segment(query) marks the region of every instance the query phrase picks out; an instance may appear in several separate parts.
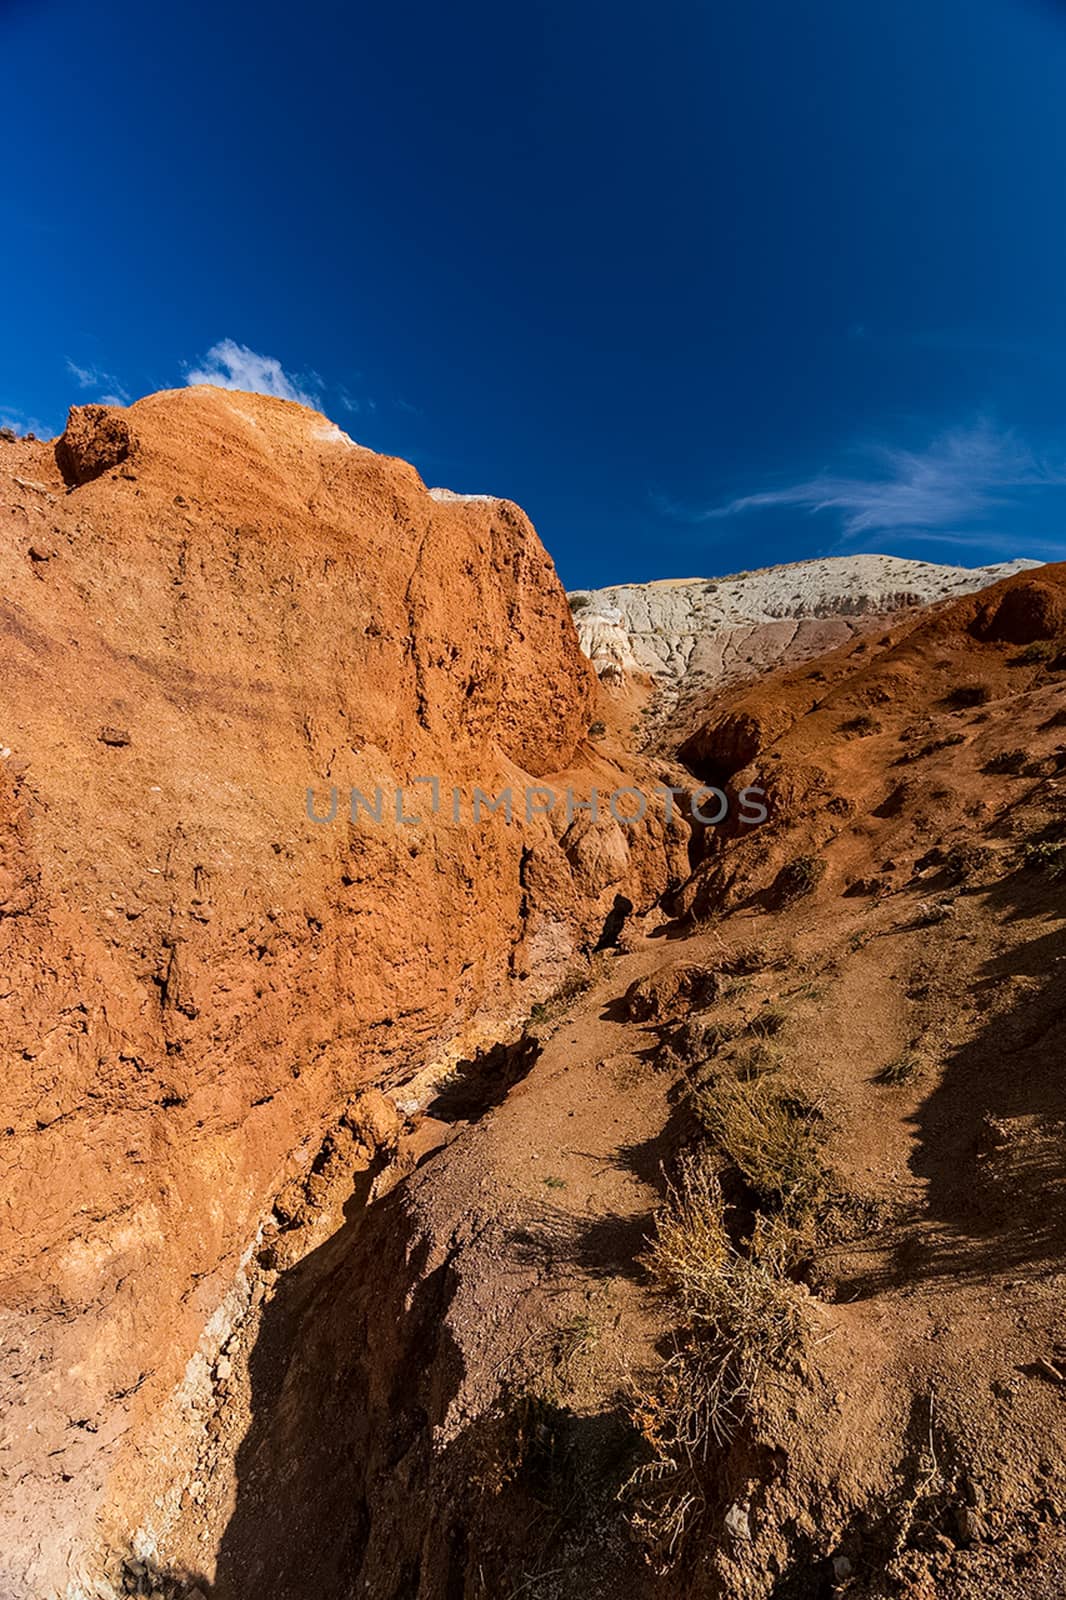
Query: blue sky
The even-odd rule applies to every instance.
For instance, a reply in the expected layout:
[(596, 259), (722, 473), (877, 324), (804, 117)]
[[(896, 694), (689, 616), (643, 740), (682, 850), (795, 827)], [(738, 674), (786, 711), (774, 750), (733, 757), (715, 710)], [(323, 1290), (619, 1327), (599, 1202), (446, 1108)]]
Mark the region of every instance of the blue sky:
[(1066, 12), (1044, 0), (781, 0), (499, 4), (203, 3), (0, 0), (0, 82), (7, 123), (1, 265), (0, 419), (53, 433), (72, 403), (178, 385), (197, 373), (310, 397), (360, 442), (410, 458), (430, 484), (510, 496), (530, 511), (568, 586), (722, 572), (811, 555), (874, 550), (973, 564), (1019, 554), (1066, 557)]

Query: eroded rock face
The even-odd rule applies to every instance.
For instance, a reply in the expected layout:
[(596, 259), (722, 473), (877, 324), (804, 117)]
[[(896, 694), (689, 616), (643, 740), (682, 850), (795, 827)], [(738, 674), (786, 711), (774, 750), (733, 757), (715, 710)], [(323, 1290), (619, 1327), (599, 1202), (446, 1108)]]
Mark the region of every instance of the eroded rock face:
[[(412, 467), (358, 447), (323, 417), (283, 401), (204, 388), (151, 396), (128, 409), (78, 408), (60, 445), (0, 444), (2, 604), (0, 699), (0, 1031), (6, 1068), (0, 1087), (5, 1170), (0, 1216), (3, 1291), (0, 1591), (13, 1597), (85, 1592), (95, 1545), (118, 1549), (168, 1468), (199, 1381), (242, 1292), (241, 1268), (274, 1195), (310, 1162), (328, 1125), (363, 1086), (396, 1087), (436, 1052), (528, 1009), (547, 973), (593, 941), (619, 890), (645, 906), (675, 841), (660, 819), (601, 849), (561, 849), (551, 819), (470, 822), (468, 797), (567, 769), (579, 785), (593, 682), (556, 575), (527, 518), (510, 502), (434, 500)], [(380, 820), (346, 818), (350, 789), (383, 797)], [(465, 797), (458, 823), (448, 805), (453, 787)]]
[(71, 408), (66, 429), (56, 445), (56, 460), (68, 484), (75, 486), (84, 484), (117, 467), (128, 459), (131, 443), (129, 427), (121, 409), (97, 404)]
[[(1014, 574), (984, 594), (964, 596), (949, 605), (899, 618), (875, 640), (859, 640), (810, 664), (792, 667), (691, 703), (694, 730), (678, 752), (700, 777), (726, 779), (737, 792), (749, 785), (759, 789), (769, 818), (765, 827), (745, 829), (734, 815), (700, 837), (705, 851), (692, 876), (669, 904), (674, 915), (702, 918), (745, 904), (771, 909), (820, 889), (822, 870), (835, 842), (864, 837), (871, 826), (882, 834), (882, 873), (839, 872), (836, 893), (877, 894), (905, 858), (924, 871), (928, 837), (936, 840), (952, 805), (976, 804), (967, 787), (979, 788), (988, 772), (1021, 774), (1033, 759), (1020, 740), (1005, 746), (996, 725), (1010, 722), (1003, 706), (1026, 687), (1053, 698), (1059, 691), (1066, 636), (1066, 563)], [(1029, 775), (1057, 778), (1059, 754), (1043, 753), (1047, 766)], [(1057, 728), (1049, 706), (1040, 731)]]
[(604, 683), (626, 674), (647, 675), (680, 698), (743, 680), (781, 665), (811, 659), (839, 646), (875, 625), (878, 619), (899, 610), (973, 592), (1036, 563), (1023, 561), (971, 569), (876, 555), (864, 555), (803, 561), (715, 579), (664, 580), (576, 592), (572, 597), (580, 642)]

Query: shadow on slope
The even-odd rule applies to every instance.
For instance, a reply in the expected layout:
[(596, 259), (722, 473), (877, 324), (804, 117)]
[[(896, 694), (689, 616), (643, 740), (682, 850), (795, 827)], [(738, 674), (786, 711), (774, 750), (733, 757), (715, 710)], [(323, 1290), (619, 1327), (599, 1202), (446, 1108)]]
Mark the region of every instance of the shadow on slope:
[[(888, 1265), (851, 1285), (861, 1296), (909, 1282), (948, 1277), (983, 1281), (994, 1275), (1039, 1276), (1066, 1254), (1066, 1000), (1060, 984), (1066, 953), (1066, 927), (1059, 922), (985, 963), (971, 993), (989, 1006), (982, 1031), (948, 1058), (937, 1084), (912, 1119), (919, 1139), (909, 1165), (926, 1186), (924, 1207), (908, 1219)], [(986, 899), (987, 916), (1003, 925), (1048, 913), (1047, 897), (1021, 876), (1001, 883)]]

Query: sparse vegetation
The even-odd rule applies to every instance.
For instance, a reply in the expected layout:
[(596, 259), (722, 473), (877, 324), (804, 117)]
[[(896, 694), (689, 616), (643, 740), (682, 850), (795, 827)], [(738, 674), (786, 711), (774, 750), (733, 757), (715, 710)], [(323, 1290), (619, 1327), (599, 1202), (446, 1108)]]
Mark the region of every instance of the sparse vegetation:
[(841, 723), (839, 729), (840, 733), (851, 734), (861, 737), (865, 737), (882, 732), (882, 725), (877, 719), (868, 713), (861, 713)]
[(713, 1147), (743, 1176), (760, 1205), (779, 1212), (796, 1225), (808, 1219), (829, 1194), (832, 1186), (822, 1153), (826, 1126), (819, 1106), (802, 1097), (781, 1073), (761, 1071), (745, 1079), (722, 1077), (695, 1095), (696, 1114)]
[(1023, 852), (1023, 864), (1026, 869), (1042, 873), (1055, 882), (1066, 876), (1066, 842), (1057, 842), (1049, 840), (1027, 842)]
[(765, 1040), (739, 1050), (731, 1059), (738, 1079), (748, 1081), (769, 1072), (778, 1071), (781, 1065), (781, 1058), (778, 1049)]
[(765, 1038), (774, 1037), (782, 1031), (788, 1022), (788, 1013), (781, 1005), (767, 1003), (750, 1020), (748, 1024), (749, 1033)]
[(959, 709), (977, 707), (988, 703), (993, 697), (993, 689), (987, 682), (975, 682), (957, 685), (946, 697), (946, 702), (949, 706)]
[(999, 775), (1021, 775), (1031, 759), (1029, 752), (1021, 747), (1015, 749), (999, 752), (985, 763), (982, 769), (986, 774)]
[(989, 847), (976, 844), (956, 844), (949, 848), (943, 857), (943, 867), (953, 882), (960, 883), (967, 882), (986, 870), (994, 859), (994, 853)]
[(826, 866), (824, 859), (809, 855), (802, 855), (787, 863), (778, 873), (771, 890), (772, 899), (778, 907), (787, 906), (812, 893), (824, 874)]
[(900, 758), (897, 764), (904, 764), (927, 758), (945, 749), (952, 748), (965, 743), (966, 736), (961, 732), (954, 732), (928, 741), (916, 751), (908, 752)]
[(1053, 641), (1045, 640), (1035, 640), (1024, 647), (1018, 654), (1011, 658), (1009, 664), (1015, 666), (1037, 665), (1050, 661), (1056, 653), (1056, 648)]
[(606, 724), (602, 721), (596, 721), (591, 723), (588, 729), (588, 734), (590, 738), (598, 739), (604, 737), (607, 732)]
[(568, 596), (568, 603), (572, 613), (576, 613), (586, 608), (591, 602), (591, 596), (586, 593), (575, 593)]
[(557, 1366), (566, 1369), (596, 1347), (600, 1338), (600, 1327), (596, 1317), (590, 1309), (578, 1313), (558, 1329), (555, 1337), (553, 1354)]
[(695, 1016), (683, 1022), (670, 1037), (669, 1045), (679, 1058), (684, 1061), (705, 1060), (715, 1055), (736, 1033), (736, 1025), (726, 1022), (711, 1022)]
[(742, 1251), (731, 1240), (720, 1182), (706, 1151), (683, 1157), (677, 1178), (656, 1221), (656, 1235), (646, 1261), (658, 1286), (677, 1306), (684, 1322), (676, 1347), (651, 1384), (640, 1387), (632, 1397), (632, 1415), (653, 1456), (633, 1473), (624, 1492), (631, 1505), (631, 1520), (659, 1571), (672, 1567), (688, 1537), (698, 1529), (706, 1503), (702, 1477), (712, 1450), (724, 1446), (734, 1435), (766, 1371), (783, 1372), (802, 1355), (806, 1334), (801, 1293), (787, 1276), (787, 1259), (774, 1229), (757, 1230), (750, 1249)]
[(921, 1072), (921, 1061), (915, 1053), (908, 1052), (897, 1057), (884, 1066), (877, 1075), (876, 1082), (889, 1086), (899, 1086), (912, 1082)]
[(744, 975), (753, 974), (771, 967), (776, 963), (773, 952), (766, 943), (754, 941), (739, 946), (726, 954), (721, 964), (721, 970), (733, 975)]

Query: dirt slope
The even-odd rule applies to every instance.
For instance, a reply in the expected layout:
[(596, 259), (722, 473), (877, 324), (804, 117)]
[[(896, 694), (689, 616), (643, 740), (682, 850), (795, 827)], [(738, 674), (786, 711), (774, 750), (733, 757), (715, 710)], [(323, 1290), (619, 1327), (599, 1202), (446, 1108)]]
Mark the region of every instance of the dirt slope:
[[(699, 776), (765, 784), (772, 816), (754, 836), (711, 835), (669, 923), (596, 962), (587, 991), (534, 1021), (514, 1048), (459, 1076), (411, 1123), (391, 1164), (335, 1181), (345, 1220), (293, 1261), (291, 1230), (272, 1245), (261, 1299), (219, 1376), (199, 1484), (139, 1584), (175, 1595), (195, 1584), (211, 1597), (493, 1597), (800, 1600), (1066, 1597), (1066, 1211), (1065, 1013), (1056, 976), (1066, 956), (1066, 569), (1053, 567), (908, 622), (882, 637), (708, 704), (685, 753)], [(728, 1416), (680, 1437), (670, 1429), (682, 1380), (706, 1354), (709, 1335), (648, 1252), (683, 1156), (711, 1160), (726, 1191), (733, 1252), (796, 1321), (796, 1342), (779, 1362), (767, 1354)], [(788, 1209), (765, 1149), (722, 1110), (744, 1104), (785, 1105), (780, 1164), (816, 1150), (821, 1187), (809, 1212)], [(758, 1229), (786, 1228), (802, 1246), (778, 1281), (759, 1265)]]
[[(3, 1178), (0, 1230), (3, 1316), (0, 1589), (6, 1597), (86, 1593), (103, 1547), (161, 1511), (151, 1498), (176, 1476), (219, 1347), (253, 1291), (244, 1267), (276, 1194), (309, 1166), (349, 1099), (367, 1081), (391, 1087), (525, 1011), (599, 933), (617, 894), (650, 905), (683, 838), (654, 818), (630, 834), (540, 818), (479, 826), (429, 811), (429, 789), (407, 788), (410, 824), (395, 821), (392, 793), (421, 774), (462, 790), (516, 788), (565, 768), (579, 785), (610, 764), (583, 740), (593, 691), (560, 584), (527, 519), (511, 503), (434, 500), (412, 467), (359, 448), (323, 417), (285, 402), (206, 388), (155, 395), (129, 408), (76, 408), (59, 443), (1, 442), (0, 906)], [(344, 820), (351, 786), (385, 793), (382, 823)], [(338, 819), (319, 827), (304, 810), (308, 785), (326, 813), (332, 784), (340, 791)]]
[[(640, 696), (597, 704), (564, 596), (527, 520), (509, 503), (433, 497), (410, 467), (358, 449), (322, 417), (282, 402), (196, 389), (74, 414), (59, 446), (0, 443), (4, 580), (0, 791), (5, 1139), (0, 1592), (19, 1600), (134, 1593), (186, 1600), (476, 1600), (611, 1597), (778, 1600), (1066, 1597), (1064, 1018), (1056, 977), (1066, 953), (1066, 569), (1051, 567), (891, 624), (828, 655), (695, 705), (683, 739), (646, 763), (624, 749)], [(429, 774), (458, 789), (675, 780), (765, 791), (768, 822), (694, 833), (653, 807), (641, 829), (558, 814), (477, 826), (442, 809), (417, 823), (314, 824), (304, 790), (392, 788)]]

